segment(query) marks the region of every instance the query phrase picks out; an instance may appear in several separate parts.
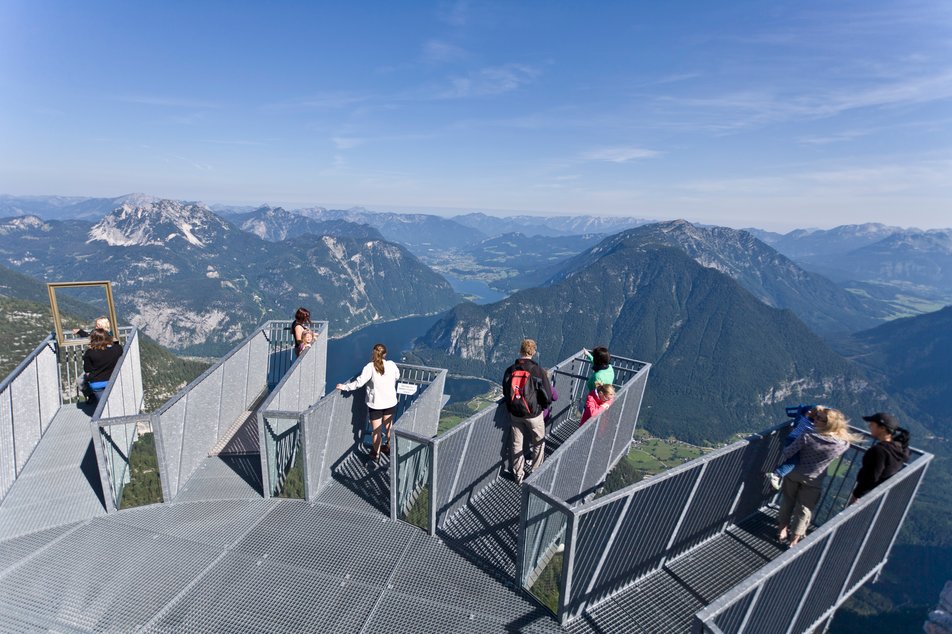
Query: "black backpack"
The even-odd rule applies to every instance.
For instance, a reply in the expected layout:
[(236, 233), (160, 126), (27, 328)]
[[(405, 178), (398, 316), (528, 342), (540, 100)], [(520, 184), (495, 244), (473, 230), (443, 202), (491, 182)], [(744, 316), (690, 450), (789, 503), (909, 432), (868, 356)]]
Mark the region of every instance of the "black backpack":
[(517, 417), (526, 418), (539, 415), (543, 408), (539, 405), (538, 393), (540, 389), (540, 381), (524, 365), (513, 365), (504, 379), (508, 388), (506, 395), (506, 405), (509, 412)]

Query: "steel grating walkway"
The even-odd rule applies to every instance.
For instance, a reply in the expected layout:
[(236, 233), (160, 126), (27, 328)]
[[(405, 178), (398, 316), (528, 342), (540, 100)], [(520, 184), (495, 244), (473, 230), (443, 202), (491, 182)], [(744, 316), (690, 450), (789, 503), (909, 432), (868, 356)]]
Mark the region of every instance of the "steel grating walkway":
[(64, 405), (59, 409), (0, 506), (0, 536), (7, 537), (36, 532), (52, 527), (88, 519), (106, 513), (101, 482), (91, 437), (90, 415), (75, 405)]
[(543, 609), (412, 526), (382, 517), (370, 506), (355, 509), (319, 502), (312, 505), (300, 500), (258, 499), (192, 502), (124, 511), (54, 530), (0, 542), (0, 631), (194, 632), (383, 631), (495, 632), (518, 631), (552, 632), (561, 630)]
[[(86, 452), (78, 448), (89, 441), (88, 419), (80, 410), (64, 409), (57, 416), (0, 511), (0, 632), (118, 632), (564, 632), (549, 612), (515, 585), (520, 487), (499, 477), (447, 522), (438, 539), (389, 517), (389, 464), (369, 464), (358, 452), (347, 455), (337, 465), (334, 478), (312, 505), (302, 500), (261, 498), (260, 458), (255, 454), (221, 454), (207, 458), (172, 504), (143, 507), (105, 515), (100, 499), (81, 469)], [(572, 632), (688, 632), (695, 612), (781, 552), (773, 539), (773, 517), (768, 511), (700, 546), (625, 591), (596, 606), (568, 628)]]
[(782, 547), (775, 540), (775, 512), (766, 510), (676, 559), (621, 593), (592, 608), (567, 629), (574, 634), (594, 632), (628, 632), (640, 634), (675, 633), (690, 633), (695, 613), (783, 552)]

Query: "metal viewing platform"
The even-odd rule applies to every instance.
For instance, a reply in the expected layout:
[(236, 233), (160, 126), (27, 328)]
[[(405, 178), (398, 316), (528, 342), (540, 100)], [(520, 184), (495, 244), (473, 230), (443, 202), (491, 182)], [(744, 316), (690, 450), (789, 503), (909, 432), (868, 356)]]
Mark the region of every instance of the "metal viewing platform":
[[(0, 386), (0, 632), (120, 632), (743, 632), (823, 630), (842, 601), (881, 570), (931, 457), (917, 450), (906, 468), (851, 507), (845, 505), (865, 446), (856, 445), (831, 469), (812, 532), (794, 549), (785, 550), (773, 539), (774, 492), (764, 485), (763, 472), (773, 467), (789, 425), (780, 425), (627, 488), (601, 496), (605, 476), (629, 451), (651, 365), (614, 356), (617, 396), (612, 406), (580, 428), (577, 423), (590, 365), (579, 353), (552, 368), (561, 398), (552, 408), (545, 460), (521, 486), (502, 476), (507, 463), (509, 418), (498, 401), (445, 432), (437, 434), (446, 370), (400, 364), (399, 398), (390, 457), (371, 463), (362, 444), (367, 415), (362, 392), (325, 394), (327, 323), (318, 323), (313, 347), (294, 359), (288, 322), (268, 321), (154, 413), (144, 413), (137, 331), (119, 330), (126, 349), (100, 402), (92, 412), (72, 392), (81, 350), (47, 338)], [(156, 482), (155, 498), (143, 507), (127, 508), (145, 476)], [(148, 468), (137, 462), (146, 451)]]

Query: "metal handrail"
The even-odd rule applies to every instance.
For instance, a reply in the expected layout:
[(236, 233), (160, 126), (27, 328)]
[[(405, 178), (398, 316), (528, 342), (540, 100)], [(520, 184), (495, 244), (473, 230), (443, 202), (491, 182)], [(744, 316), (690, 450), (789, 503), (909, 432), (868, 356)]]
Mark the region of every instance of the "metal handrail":
[[(839, 593), (816, 621), (802, 631), (812, 631), (813, 626), (827, 618), (851, 594), (882, 569), (888, 559), (888, 555), (933, 455), (916, 449), (919, 458), (906, 466), (889, 479), (804, 538), (797, 547), (787, 550), (765, 565), (754, 575), (749, 576), (696, 613), (694, 619), (694, 632), (722, 632), (715, 622), (716, 618), (745, 598), (752, 592), (758, 592), (774, 577), (809, 554), (813, 548), (830, 548), (832, 537), (842, 528), (873, 506), (877, 505), (876, 515), (872, 524), (867, 527), (866, 538), (859, 547), (851, 569), (844, 579)], [(876, 522), (890, 493), (900, 487), (910, 478), (918, 477), (915, 487), (908, 499), (900, 500), (905, 506), (882, 560), (849, 587), (857, 563), (875, 526)], [(798, 592), (796, 588), (784, 587), (788, 596), (798, 597), (801, 604), (797, 609), (798, 616), (809, 593), (805, 591)], [(809, 570), (810, 576), (801, 580), (808, 590), (822, 567), (818, 564)], [(751, 611), (759, 607), (756, 598), (746, 607), (743, 617), (744, 622), (749, 621)], [(767, 602), (767, 609), (776, 609), (774, 602)], [(795, 626), (795, 622), (790, 621), (790, 630)]]

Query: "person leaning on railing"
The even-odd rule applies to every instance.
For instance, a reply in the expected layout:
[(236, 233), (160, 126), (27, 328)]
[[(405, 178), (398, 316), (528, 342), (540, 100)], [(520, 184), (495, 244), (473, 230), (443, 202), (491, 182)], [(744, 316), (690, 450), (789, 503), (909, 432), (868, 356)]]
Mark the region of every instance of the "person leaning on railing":
[(783, 481), (781, 492), (782, 496), (778, 517), (778, 540), (784, 542), (789, 538), (789, 546), (793, 548), (803, 537), (810, 524), (813, 511), (821, 498), (822, 486), (828, 465), (848, 450), (850, 441), (855, 439), (848, 429), (846, 417), (838, 410), (817, 406), (812, 413), (814, 429), (806, 432), (781, 451), (781, 458), (784, 462), (798, 454), (798, 464)]
[(86, 384), (84, 393), (89, 400), (98, 399), (107, 386), (113, 372), (123, 352), (122, 345), (114, 341), (108, 332), (101, 328), (94, 328), (90, 336), (90, 343), (83, 355), (83, 367)]
[(909, 458), (909, 431), (900, 427), (897, 418), (888, 413), (880, 412), (862, 418), (868, 423), (870, 434), (878, 441), (864, 453), (861, 468), (857, 475), (857, 482), (850, 499), (849, 504), (853, 503), (898, 472)]
[[(358, 377), (350, 382), (336, 385), (336, 389), (342, 391), (352, 391), (367, 385), (366, 394), (366, 402), (372, 427), (372, 450), (369, 457), (373, 462), (378, 462), (380, 454), (390, 455), (391, 426), (398, 399), (396, 387), (400, 374), (398, 366), (392, 361), (385, 359), (388, 350), (384, 344), (378, 343), (373, 346), (370, 364), (366, 364)], [(386, 443), (382, 444), (381, 437), (382, 427), (386, 437)]]

